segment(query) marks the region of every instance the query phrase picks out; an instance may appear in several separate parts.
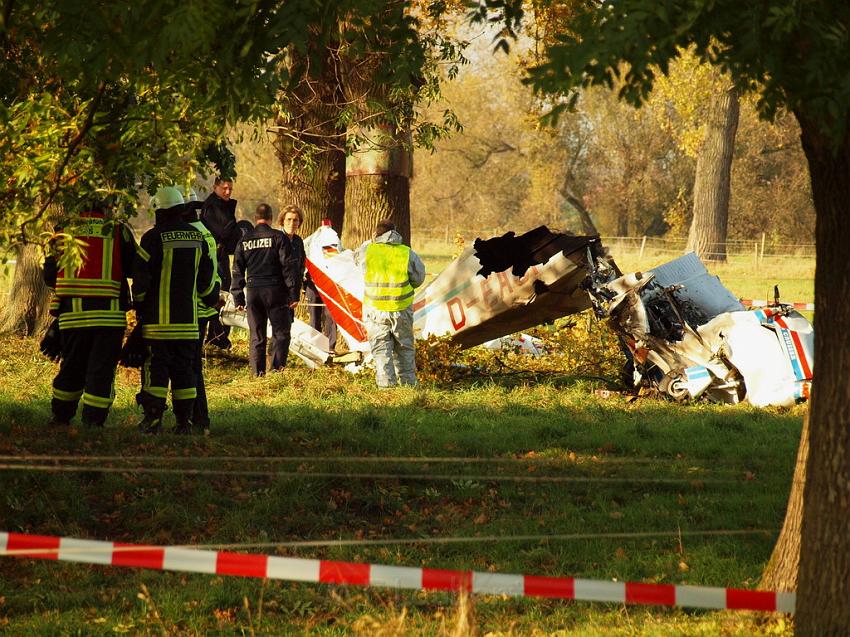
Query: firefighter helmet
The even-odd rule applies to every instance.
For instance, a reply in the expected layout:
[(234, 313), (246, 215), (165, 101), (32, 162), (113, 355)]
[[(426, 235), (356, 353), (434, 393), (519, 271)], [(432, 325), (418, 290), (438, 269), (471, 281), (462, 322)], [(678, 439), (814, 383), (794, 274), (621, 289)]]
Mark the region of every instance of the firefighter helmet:
[(183, 197), (178, 189), (174, 187), (160, 187), (157, 191), (151, 202), (154, 210), (167, 209), (180, 205), (184, 203)]

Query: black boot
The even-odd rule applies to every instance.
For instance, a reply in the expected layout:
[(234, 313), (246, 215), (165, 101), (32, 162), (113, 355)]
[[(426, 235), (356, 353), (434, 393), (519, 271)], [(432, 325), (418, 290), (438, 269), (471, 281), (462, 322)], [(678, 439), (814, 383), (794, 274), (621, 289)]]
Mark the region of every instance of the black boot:
[(108, 415), (108, 411), (104, 409), (92, 407), (86, 404), (82, 409), (81, 422), (84, 427), (96, 427), (100, 428), (104, 427)]
[(174, 428), (170, 429), (170, 433), (178, 435), (191, 435), (193, 432), (191, 421), (187, 420), (179, 420)]
[(51, 428), (67, 428), (71, 425), (69, 420), (65, 420), (53, 414), (47, 423), (47, 426)]
[(144, 418), (138, 423), (138, 432), (145, 434), (161, 434), (163, 417), (162, 413), (154, 413), (150, 412), (145, 414)]

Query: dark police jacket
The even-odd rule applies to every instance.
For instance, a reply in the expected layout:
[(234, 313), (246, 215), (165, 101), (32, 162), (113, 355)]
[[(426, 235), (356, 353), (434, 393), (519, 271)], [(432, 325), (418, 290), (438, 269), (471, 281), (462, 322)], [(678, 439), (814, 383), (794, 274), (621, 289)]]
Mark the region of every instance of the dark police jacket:
[(218, 251), (220, 256), (232, 255), (242, 234), (237, 225), (235, 214), (237, 203), (236, 199), (225, 201), (213, 192), (207, 197), (202, 206), (200, 219), (213, 235), (218, 245)]
[(301, 276), (299, 255), (292, 247), (285, 233), (272, 228), (266, 223), (258, 223), (255, 228), (241, 239), (235, 250), (232, 277), (231, 293), (237, 306), (245, 305), (244, 287), (253, 288), (275, 286), (279, 287), (287, 303), (297, 302), (300, 295)]
[(167, 211), (157, 211), (156, 225), (143, 235), (134, 273), (132, 292), (135, 306), (141, 322), (143, 338), (154, 340), (194, 340), (198, 338), (197, 308), (199, 299), (208, 305), (216, 305), (219, 293), (219, 286), (207, 244), (201, 232), (179, 218), (180, 212), (174, 213), (174, 208)]

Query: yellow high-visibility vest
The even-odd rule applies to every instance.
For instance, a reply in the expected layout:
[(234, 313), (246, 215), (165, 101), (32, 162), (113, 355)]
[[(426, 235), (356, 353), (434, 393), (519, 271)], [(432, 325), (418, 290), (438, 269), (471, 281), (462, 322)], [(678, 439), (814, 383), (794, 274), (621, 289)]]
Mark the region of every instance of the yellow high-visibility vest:
[(410, 248), (404, 245), (398, 244), (373, 243), (367, 246), (365, 256), (365, 280), (364, 303), (380, 311), (400, 311), (410, 307), (413, 301), (414, 291), (409, 281), (408, 268)]

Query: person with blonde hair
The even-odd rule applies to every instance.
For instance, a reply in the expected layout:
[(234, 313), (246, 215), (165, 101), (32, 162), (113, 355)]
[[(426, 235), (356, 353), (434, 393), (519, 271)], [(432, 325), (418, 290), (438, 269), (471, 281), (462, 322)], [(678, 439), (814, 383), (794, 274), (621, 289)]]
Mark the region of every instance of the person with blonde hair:
[[(336, 345), (337, 332), (335, 323), (323, 301), (309, 273), (304, 270), (306, 258), (305, 250), (302, 238), (297, 234), (304, 222), (303, 211), (297, 205), (288, 205), (281, 212), (278, 219), (279, 224), (293, 245), (293, 250), (300, 252), (305, 298), (312, 328), (323, 333), (328, 339), (330, 353), (334, 352)], [(322, 225), (330, 225), (330, 220), (324, 219)]]

